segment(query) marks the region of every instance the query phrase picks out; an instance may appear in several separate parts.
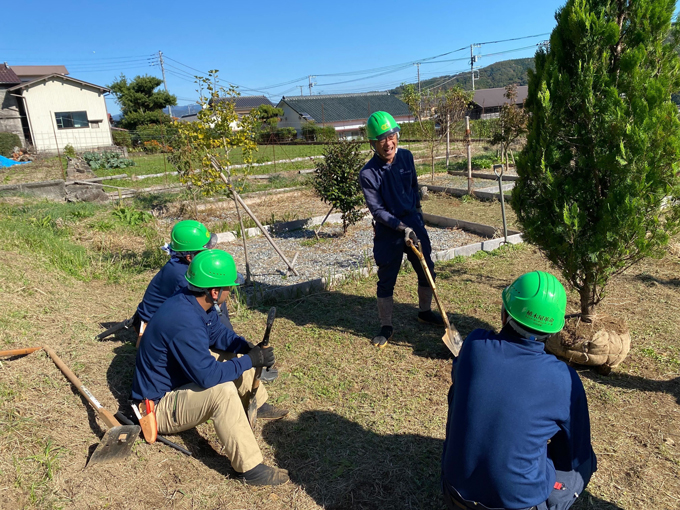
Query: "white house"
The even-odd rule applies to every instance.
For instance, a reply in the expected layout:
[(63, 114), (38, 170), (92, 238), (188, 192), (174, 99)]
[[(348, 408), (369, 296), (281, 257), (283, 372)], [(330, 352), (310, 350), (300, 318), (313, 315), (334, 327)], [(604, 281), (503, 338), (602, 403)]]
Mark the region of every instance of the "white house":
[(278, 124), (279, 127), (294, 127), (300, 135), (304, 123), (313, 122), (320, 126), (333, 126), (341, 138), (353, 139), (360, 136), (360, 129), (365, 126), (368, 118), (374, 111), (385, 111), (391, 114), (398, 123), (411, 122), (413, 119), (406, 104), (395, 96), (385, 92), (374, 92), (370, 93), (302, 96), (284, 96), (276, 107), (283, 109), (284, 113)]
[(24, 138), (27, 145), (32, 145), (37, 152), (53, 153), (70, 144), (77, 150), (111, 147), (113, 143), (104, 96), (111, 91), (107, 88), (75, 79), (59, 73), (53, 73), (7, 88), (5, 92), (15, 98), (20, 112)]

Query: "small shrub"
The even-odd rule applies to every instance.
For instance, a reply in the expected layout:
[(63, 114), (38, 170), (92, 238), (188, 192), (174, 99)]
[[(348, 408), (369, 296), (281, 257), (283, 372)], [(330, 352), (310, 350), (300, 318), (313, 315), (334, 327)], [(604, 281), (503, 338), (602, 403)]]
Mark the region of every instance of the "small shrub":
[(341, 211), (343, 222), (343, 232), (347, 232), (348, 227), (358, 222), (362, 216), (359, 209), (364, 203), (364, 197), (359, 181), (359, 175), (365, 159), (361, 153), (359, 145), (346, 142), (341, 142), (324, 147), (324, 160), (317, 160), (315, 173), (312, 185), (321, 199)]
[(161, 143), (156, 140), (151, 140), (143, 142), (143, 148), (144, 152), (152, 154), (163, 153), (167, 153), (172, 152), (172, 148), (169, 146)]
[(132, 139), (128, 131), (121, 131), (113, 130), (112, 135), (114, 145), (128, 148), (128, 149), (132, 148)]
[(151, 220), (152, 216), (148, 211), (140, 211), (130, 207), (117, 207), (112, 213), (112, 214), (116, 220), (125, 225), (133, 227), (141, 225)]
[(132, 159), (123, 158), (119, 152), (107, 152), (98, 153), (94, 152), (87, 152), (83, 154), (83, 158), (89, 165), (92, 170), (107, 169), (123, 168), (136, 165)]
[(64, 154), (66, 157), (73, 158), (77, 157), (77, 154), (75, 149), (71, 144), (67, 144), (64, 148)]
[(21, 147), (21, 142), (19, 136), (13, 133), (4, 132), (0, 132), (0, 155), (7, 157), (11, 156), (15, 147)]

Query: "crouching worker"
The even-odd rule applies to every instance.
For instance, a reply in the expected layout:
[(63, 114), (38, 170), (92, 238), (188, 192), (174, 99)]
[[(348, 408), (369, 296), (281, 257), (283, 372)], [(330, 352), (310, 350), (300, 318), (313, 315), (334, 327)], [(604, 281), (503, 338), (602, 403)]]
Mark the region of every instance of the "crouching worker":
[(459, 357), (454, 360), (452, 372), (453, 383), (449, 392), (449, 410), (442, 462), (442, 483), (448, 509), (507, 509), (564, 510), (570, 508), (587, 485), (596, 468), (596, 458), (591, 446), (589, 412), (584, 388), (575, 370), (544, 351), (544, 340), (563, 329), (566, 304), (566, 293), (561, 283), (551, 274), (537, 271), (522, 275), (502, 292), (502, 330), (498, 333), (477, 329), (465, 339)]
[[(136, 312), (138, 319), (135, 326), (141, 337), (143, 330), (160, 306), (180, 289), (187, 286), (185, 275), (192, 258), (201, 251), (213, 248), (217, 242), (216, 235), (211, 233), (202, 223), (192, 220), (187, 220), (176, 223), (171, 232), (171, 240), (166, 249), (170, 254), (170, 259), (154, 277), (149, 284)], [(227, 327), (231, 327), (226, 306), (222, 306), (222, 321)]]
[[(255, 368), (272, 366), (275, 361), (273, 348), (252, 345), (220, 322), (214, 305), (220, 305), (226, 297), (229, 287), (236, 285), (237, 273), (233, 258), (223, 250), (208, 250), (200, 253), (192, 261), (186, 274), (187, 286), (162, 304), (149, 323), (137, 354), (132, 391), (133, 402), (138, 403), (146, 399), (155, 401), (158, 433), (173, 434), (192, 428), (211, 419), (224, 450), (239, 478), (252, 485), (276, 485), (288, 481), (287, 471), (263, 465), (263, 458), (245, 413), (243, 398), (252, 388)], [(261, 384), (257, 393), (258, 419), (279, 419), (288, 413), (266, 403), (267, 391)]]

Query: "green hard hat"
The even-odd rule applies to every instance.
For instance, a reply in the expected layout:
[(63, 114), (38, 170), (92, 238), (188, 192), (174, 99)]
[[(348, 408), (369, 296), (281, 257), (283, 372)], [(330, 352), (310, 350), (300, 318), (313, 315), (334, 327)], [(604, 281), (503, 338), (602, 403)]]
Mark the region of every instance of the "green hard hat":
[(565, 289), (556, 277), (549, 273), (538, 271), (534, 271), (523, 275), (518, 278), (509, 286), (504, 289), (502, 295), (502, 300), (507, 313), (519, 324), (537, 331), (550, 334), (559, 332), (563, 328), (565, 320), (566, 301), (567, 301)]
[(200, 252), (193, 258), (185, 275), (186, 280), (194, 287), (204, 289), (219, 288), (237, 285), (237, 270), (233, 257), (225, 251), (218, 249), (211, 249)]
[(369, 140), (380, 140), (388, 136), (393, 133), (396, 133), (400, 131), (400, 127), (396, 122), (392, 115), (383, 111), (377, 111), (370, 116), (367, 122), (366, 129), (367, 135)]
[(194, 252), (212, 248), (216, 243), (216, 236), (210, 233), (206, 227), (202, 223), (192, 220), (186, 220), (178, 223), (172, 228), (170, 248), (176, 252)]

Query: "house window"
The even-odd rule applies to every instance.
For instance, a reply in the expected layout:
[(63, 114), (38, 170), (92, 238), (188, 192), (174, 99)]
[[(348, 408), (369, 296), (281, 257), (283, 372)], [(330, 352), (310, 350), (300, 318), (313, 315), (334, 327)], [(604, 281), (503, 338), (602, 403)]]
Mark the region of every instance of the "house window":
[(85, 128), (89, 127), (89, 124), (86, 111), (81, 111), (79, 112), (56, 112), (55, 115), (58, 129), (77, 128)]

